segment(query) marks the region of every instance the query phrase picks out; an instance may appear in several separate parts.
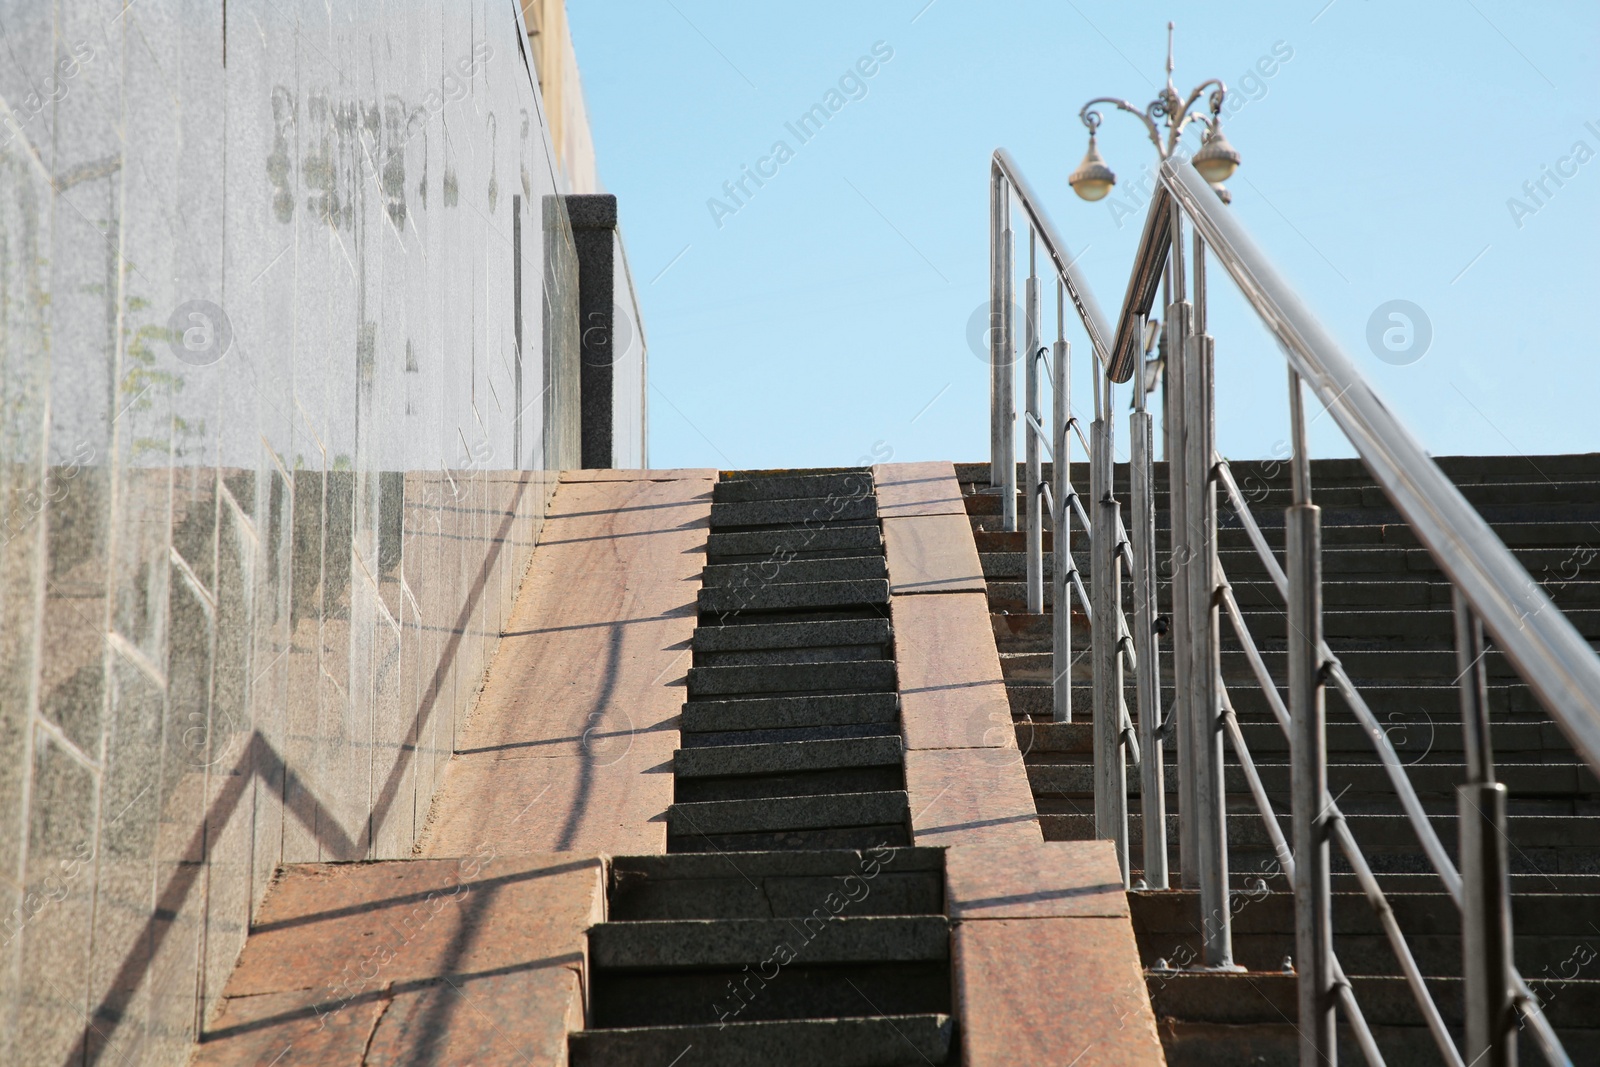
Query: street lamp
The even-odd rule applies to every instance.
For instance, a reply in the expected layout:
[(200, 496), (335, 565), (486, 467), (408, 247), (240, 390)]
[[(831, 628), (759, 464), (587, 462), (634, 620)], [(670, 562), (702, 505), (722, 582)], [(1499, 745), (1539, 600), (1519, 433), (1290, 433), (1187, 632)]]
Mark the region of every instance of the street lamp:
[[(1068, 180), (1075, 192), (1085, 201), (1098, 201), (1108, 195), (1117, 178), (1098, 151), (1095, 134), (1102, 120), (1100, 112), (1092, 109), (1098, 104), (1110, 104), (1137, 117), (1143, 122), (1160, 158), (1166, 161), (1177, 149), (1183, 132), (1191, 122), (1197, 122), (1207, 129), (1201, 147), (1191, 160), (1192, 164), (1226, 204), (1232, 199), (1222, 184), (1239, 165), (1240, 156), (1222, 134), (1219, 114), (1227, 91), (1221, 79), (1208, 79), (1193, 89), (1187, 99), (1180, 98), (1173, 84), (1173, 22), (1168, 22), (1167, 84), (1143, 111), (1121, 98), (1099, 97), (1088, 101), (1080, 111), (1080, 118), (1089, 130), (1089, 147), (1083, 160)], [(1213, 87), (1208, 99), (1209, 114), (1191, 110), (1207, 87)], [(1165, 141), (1156, 122), (1164, 118), (1166, 127)]]

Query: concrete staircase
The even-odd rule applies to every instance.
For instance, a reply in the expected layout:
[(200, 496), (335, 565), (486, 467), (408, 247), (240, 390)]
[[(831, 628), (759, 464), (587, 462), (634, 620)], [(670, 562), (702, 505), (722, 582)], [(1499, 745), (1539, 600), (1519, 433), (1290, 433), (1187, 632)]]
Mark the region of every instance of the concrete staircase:
[[(1454, 786), (1464, 778), (1449, 586), (1381, 492), (1356, 460), (1313, 461), (1313, 498), (1323, 509), (1325, 627), (1328, 642), (1382, 722), (1446, 847), (1456, 844)], [(1496, 768), (1511, 792), (1510, 826), (1516, 960), (1577, 1064), (1600, 1061), (1600, 786), (1493, 649), (1488, 661)], [(1293, 908), (1265, 831), (1230, 751), (1227, 781), (1236, 960), (1249, 972), (1229, 975), (1185, 971), (1199, 955), (1197, 894), (1182, 890), (1129, 893), (1133, 919), (1168, 1060), (1176, 1066), (1296, 1063)], [(987, 493), (988, 465), (956, 465), (988, 587), (991, 615), (1018, 735), (1047, 840), (1077, 840), (1092, 836), (1091, 677), (1086, 656), (1074, 666), (1074, 722), (1050, 723), (1050, 620), (1025, 614), (1023, 534), (1000, 532), (1000, 497)], [(1600, 456), (1455, 458), (1438, 461), (1583, 634), (1600, 641)], [(1423, 855), (1362, 730), (1335, 693), (1328, 698), (1329, 784), (1387, 894), (1447, 1022), (1460, 1036), (1459, 915)], [(1335, 873), (1334, 944), (1390, 1065), (1441, 1063), (1374, 915), (1349, 873)], [(1283, 603), (1222, 497), (1219, 540), (1222, 566), (1280, 690), (1285, 677)], [(1287, 747), (1225, 618), (1222, 649), (1224, 680), (1285, 834), (1290, 835)], [(1287, 466), (1238, 462), (1232, 469), (1272, 547), (1281, 554), (1283, 514), (1289, 495)], [(1168, 851), (1175, 873), (1178, 863), (1175, 749), (1168, 745)], [(1157, 528), (1166, 526), (1166, 468), (1157, 464)], [(1134, 796), (1130, 852), (1137, 869), (1143, 844)], [(1082, 574), (1089, 575), (1086, 539), (1075, 530), (1074, 554)], [(1084, 647), (1090, 630), (1075, 604), (1074, 646)], [(1171, 660), (1162, 648), (1163, 703), (1171, 699)], [(1090, 480), (1086, 464), (1073, 466), (1073, 483), (1083, 492)], [(1128, 513), (1125, 465), (1116, 472), (1116, 491)], [(1167, 564), (1163, 563), (1162, 611), (1170, 611)], [(1524, 1037), (1523, 1063), (1543, 1062)], [(1165, 532), (1157, 537), (1158, 559), (1167, 559)], [(1341, 1053), (1362, 1062), (1352, 1043)], [(1335, 872), (1348, 871), (1335, 849)]]
[(674, 772), (675, 800), (668, 812), (668, 855), (614, 859), (609, 879), (607, 921), (590, 928), (590, 1027), (569, 1039), (572, 1064), (665, 1067), (683, 1057), (697, 1065), (761, 1063), (845, 1067), (955, 1062), (943, 851), (911, 846), (885, 559), (870, 471), (725, 473), (714, 489), (708, 550)]

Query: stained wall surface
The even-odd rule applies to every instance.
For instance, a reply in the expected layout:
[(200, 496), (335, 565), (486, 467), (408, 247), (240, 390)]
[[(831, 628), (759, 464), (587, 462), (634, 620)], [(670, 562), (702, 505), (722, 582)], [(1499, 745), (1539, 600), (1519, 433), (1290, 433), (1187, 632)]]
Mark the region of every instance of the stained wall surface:
[(577, 344), (575, 255), (517, 0), (142, 0), (0, 0), (0, 642), (0, 1063), (180, 1063), (224, 984), (270, 876), (279, 863), (408, 856), (526, 565), (559, 468), (577, 464)]

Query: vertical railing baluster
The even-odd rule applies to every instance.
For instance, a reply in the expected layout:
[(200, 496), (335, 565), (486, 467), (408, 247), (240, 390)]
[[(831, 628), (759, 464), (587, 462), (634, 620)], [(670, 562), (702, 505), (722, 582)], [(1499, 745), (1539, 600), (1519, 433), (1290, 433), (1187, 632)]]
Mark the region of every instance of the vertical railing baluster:
[(991, 487), (1001, 486), (1003, 477), (1003, 400), (1002, 370), (1007, 364), (1005, 354), (1008, 344), (1006, 320), (1006, 287), (1009, 220), (1009, 197), (1007, 185), (998, 168), (991, 171), (990, 207), (991, 267), (988, 331), (990, 370)]
[(1025, 288), (1025, 342), (1023, 356), (1025, 371), (1025, 409), (1031, 420), (1023, 423), (1026, 471), (1025, 483), (1026, 529), (1025, 555), (1026, 609), (1030, 615), (1043, 614), (1044, 607), (1042, 540), (1042, 512), (1040, 439), (1036, 427), (1042, 426), (1039, 369), (1039, 356), (1041, 344), (1039, 288), (1036, 270), (1036, 232), (1029, 226), (1029, 272)]
[(1072, 718), (1071, 577), (1074, 567), (1071, 552), (1071, 527), (1072, 521), (1070, 467), (1071, 462), (1070, 405), (1070, 345), (1064, 337), (1065, 296), (1063, 283), (1057, 278), (1057, 311), (1058, 337), (1053, 346), (1052, 448), (1053, 552), (1052, 664), (1053, 690), (1052, 718), (1054, 722), (1070, 722)]
[(999, 379), (1001, 390), (1001, 454), (1002, 530), (1014, 533), (1017, 529), (1017, 468), (1014, 437), (1017, 418), (1015, 399), (1015, 367), (1016, 357), (1014, 324), (1014, 274), (1015, 270), (1014, 235), (1008, 224), (1004, 237), (1003, 318), (1004, 360)]
[(1194, 776), (1194, 846), (1198, 869), (1206, 967), (1232, 968), (1227, 850), (1223, 731), (1220, 688), (1220, 640), (1216, 594), (1216, 502), (1213, 472), (1215, 449), (1214, 356), (1212, 339), (1204, 334), (1205, 283), (1203, 246), (1197, 233), (1192, 267), (1194, 284), (1193, 333), (1185, 341), (1184, 456), (1187, 562), (1184, 572), (1189, 640), (1189, 711), (1190, 763)]
[(1185, 297), (1184, 256), (1181, 239), (1182, 215), (1174, 203), (1172, 210), (1172, 229), (1166, 278), (1167, 392), (1165, 436), (1169, 483), (1170, 572), (1171, 576), (1173, 662), (1175, 683), (1171, 697), (1178, 754), (1179, 795), (1179, 875), (1182, 888), (1199, 888), (1200, 872), (1194, 841), (1196, 808), (1190, 724), (1192, 700), (1190, 690), (1192, 637), (1189, 622), (1187, 575), (1191, 551), (1189, 543), (1187, 489), (1193, 478), (1187, 468), (1185, 436), (1188, 387), (1185, 379), (1187, 340), (1190, 324), (1190, 306)]
[(1495, 780), (1488, 708), (1483, 626), (1458, 591), (1453, 591), (1456, 649), (1467, 781), (1458, 787), (1459, 850), (1462, 881), (1462, 936), (1464, 1013), (1466, 1021), (1465, 1060), (1475, 1067), (1516, 1067), (1518, 1020), (1514, 1008), (1512, 972), (1513, 952), (1507, 846), (1506, 787)]
[[(1153, 472), (1153, 420), (1147, 409), (1142, 360), (1135, 372), (1135, 411), (1130, 418), (1130, 487), (1134, 596), (1135, 602), (1134, 641), (1137, 660), (1136, 690), (1139, 721), (1144, 880), (1149, 889), (1167, 889), (1169, 878), (1166, 840), (1163, 747), (1160, 734), (1161, 720), (1160, 677), (1156, 620), (1158, 615)], [(1140, 337), (1144, 337), (1144, 324), (1141, 320)]]
[(1293, 501), (1286, 513), (1287, 628), (1292, 820), (1295, 860), (1294, 879), (1301, 1067), (1336, 1067), (1336, 999), (1331, 917), (1330, 858), (1330, 813), (1323, 800), (1327, 794), (1324, 681), (1320, 650), (1322, 643), (1320, 509), (1311, 503), (1310, 468), (1299, 376), (1289, 371), (1293, 452), (1291, 469)]
[(1114, 842), (1125, 886), (1129, 875), (1126, 773), (1122, 724), (1123, 660), (1119, 646), (1121, 593), (1120, 584), (1121, 560), (1118, 549), (1120, 508), (1113, 491), (1114, 462), (1112, 417), (1113, 385), (1096, 364), (1096, 417), (1091, 430), (1091, 571), (1090, 595), (1094, 610), (1091, 628), (1093, 671), (1093, 731), (1095, 762), (1095, 837)]

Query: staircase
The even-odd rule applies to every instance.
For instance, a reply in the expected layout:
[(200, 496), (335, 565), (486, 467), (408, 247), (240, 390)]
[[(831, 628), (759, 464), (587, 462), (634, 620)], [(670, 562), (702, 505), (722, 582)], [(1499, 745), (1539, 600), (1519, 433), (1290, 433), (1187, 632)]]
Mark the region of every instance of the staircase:
[[(1357, 460), (1312, 462), (1313, 501), (1322, 507), (1325, 639), (1382, 722), (1447, 849), (1457, 842), (1454, 787), (1464, 779), (1450, 587)], [(1509, 787), (1515, 960), (1577, 1064), (1600, 1061), (1600, 785), (1492, 648), (1487, 659), (1497, 775)], [(1245, 974), (1201, 973), (1184, 969), (1200, 957), (1198, 894), (1184, 890), (1130, 892), (1134, 925), (1168, 1060), (1175, 1066), (1297, 1063), (1293, 898), (1230, 748), (1227, 787), (1234, 953)], [(1050, 616), (1025, 614), (1023, 534), (1000, 531), (1001, 498), (988, 492), (988, 464), (956, 465), (987, 583), (990, 610), (1018, 736), (1047, 840), (1084, 839), (1093, 833), (1091, 673), (1086, 655), (1074, 665), (1073, 723), (1052, 723)], [(1446, 458), (1438, 462), (1585, 637), (1600, 643), (1600, 456)], [(1425, 859), (1363, 732), (1335, 692), (1328, 700), (1328, 783), (1387, 894), (1448, 1026), (1461, 1038), (1459, 914)], [(1335, 848), (1334, 946), (1390, 1066), (1442, 1062), (1373, 913)], [(1285, 677), (1284, 604), (1223, 497), (1219, 503), (1219, 557), (1248, 625), (1281, 692)], [(1224, 617), (1222, 655), (1224, 682), (1284, 833), (1291, 836), (1287, 744)], [(1289, 475), (1285, 465), (1237, 463), (1232, 469), (1273, 549), (1281, 555)], [(1167, 745), (1169, 858), (1178, 881), (1176, 746)], [(1156, 464), (1158, 557), (1168, 579), (1166, 466)], [(1130, 855), (1136, 869), (1143, 858), (1136, 776), (1130, 772)], [(1073, 647), (1088, 647), (1089, 625), (1074, 603)], [(1087, 538), (1074, 528), (1074, 560), (1088, 580)], [(1343, 1026), (1340, 1052), (1352, 1063), (1364, 1062)], [(1171, 662), (1162, 648), (1163, 704), (1171, 699)], [(1073, 483), (1085, 490), (1090, 478), (1086, 464), (1073, 466)], [(1126, 508), (1126, 466), (1117, 468), (1116, 492)], [(1522, 1063), (1543, 1062), (1524, 1034)], [(1163, 584), (1160, 610), (1170, 612), (1169, 589)]]
[(591, 989), (588, 1028), (569, 1037), (573, 1067), (768, 1064), (833, 1067), (954, 1063), (949, 924), (944, 914), (943, 851), (911, 847), (885, 559), (870, 471), (726, 473), (715, 486), (705, 569), (674, 774), (676, 799), (668, 813), (668, 855), (614, 859), (607, 893), (608, 919), (589, 930)]

